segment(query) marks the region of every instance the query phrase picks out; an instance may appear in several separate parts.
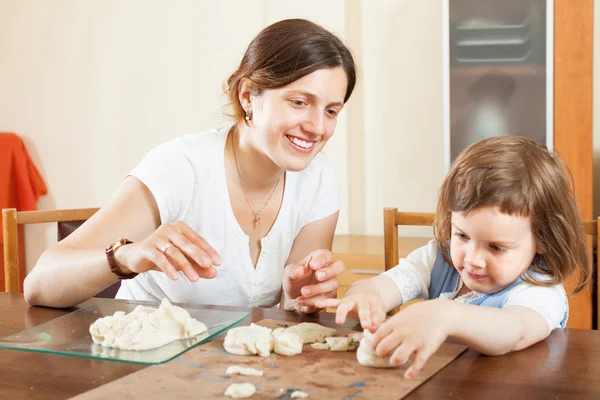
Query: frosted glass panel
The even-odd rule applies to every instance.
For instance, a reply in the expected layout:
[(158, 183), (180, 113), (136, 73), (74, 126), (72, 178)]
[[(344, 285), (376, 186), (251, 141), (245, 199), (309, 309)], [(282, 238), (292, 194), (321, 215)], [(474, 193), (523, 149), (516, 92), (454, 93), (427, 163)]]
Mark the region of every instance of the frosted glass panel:
[(547, 78), (552, 69), (546, 69), (547, 50), (552, 41), (547, 41), (546, 10), (549, 2), (541, 0), (448, 0), (449, 36), (449, 94), (450, 156), (451, 162), (467, 146), (486, 137), (505, 135), (515, 135), (526, 136), (547, 145), (552, 135), (546, 121), (553, 111), (547, 109)]

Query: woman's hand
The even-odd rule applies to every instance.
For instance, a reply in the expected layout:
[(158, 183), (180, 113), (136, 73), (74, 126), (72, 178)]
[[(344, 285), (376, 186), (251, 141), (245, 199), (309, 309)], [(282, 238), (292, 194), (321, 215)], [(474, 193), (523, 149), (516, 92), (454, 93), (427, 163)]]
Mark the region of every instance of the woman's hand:
[(331, 251), (327, 250), (314, 250), (298, 264), (291, 264), (285, 267), (283, 283), (283, 289), (286, 296), (292, 300), (297, 311), (304, 313), (318, 312), (320, 308), (314, 304), (320, 300), (337, 297), (337, 289), (340, 285), (336, 277), (345, 271), (344, 263), (340, 260), (333, 262), (333, 257)]
[(115, 257), (118, 263), (124, 267), (124, 272), (130, 271), (140, 273), (152, 270), (162, 271), (170, 278), (174, 280), (178, 279), (178, 271), (182, 271), (189, 280), (194, 282), (201, 278), (210, 279), (216, 277), (216, 270), (214, 266), (222, 264), (218, 254), (202, 237), (183, 222), (179, 221), (174, 224), (164, 224), (160, 226), (151, 234), (142, 241), (120, 247), (115, 253)]
[(383, 357), (393, 353), (390, 359), (390, 363), (395, 366), (401, 365), (414, 355), (412, 359), (412, 364), (405, 373), (405, 378), (411, 379), (421, 370), (428, 359), (438, 349), (448, 336), (448, 324), (446, 320), (447, 314), (444, 309), (448, 301), (440, 300), (430, 300), (413, 304), (405, 308), (382, 324), (376, 332), (372, 341), (372, 346), (378, 356)]
[(381, 297), (375, 294), (367, 293), (357, 293), (355, 294), (349, 294), (341, 299), (325, 299), (317, 302), (316, 306), (323, 308), (337, 308), (336, 315), (336, 324), (343, 324), (349, 314), (354, 318), (359, 320), (363, 329), (368, 329), (373, 332), (385, 321), (386, 315), (386, 309)]

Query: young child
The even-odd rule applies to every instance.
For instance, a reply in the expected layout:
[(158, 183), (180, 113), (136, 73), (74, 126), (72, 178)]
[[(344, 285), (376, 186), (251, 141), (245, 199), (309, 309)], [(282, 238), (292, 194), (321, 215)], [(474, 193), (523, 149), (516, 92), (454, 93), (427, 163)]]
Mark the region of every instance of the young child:
[[(357, 314), (363, 328), (374, 332), (373, 347), (379, 357), (391, 355), (390, 362), (396, 366), (414, 356), (404, 378), (413, 378), (428, 359), (449, 336), (484, 354), (497, 355), (525, 348), (546, 338), (554, 328), (565, 327), (568, 316), (568, 301), (562, 283), (572, 274), (578, 272), (575, 293), (583, 289), (592, 275), (584, 231), (565, 164), (542, 145), (526, 138), (513, 136), (500, 136), (479, 141), (462, 152), (454, 163), (440, 189), (434, 229), (435, 240), (413, 252), (392, 269), (376, 277), (354, 283), (343, 298), (320, 301), (319, 307), (337, 307), (336, 322), (343, 323), (349, 312)], [(416, 298), (437, 300), (414, 303), (384, 322), (386, 312)]]

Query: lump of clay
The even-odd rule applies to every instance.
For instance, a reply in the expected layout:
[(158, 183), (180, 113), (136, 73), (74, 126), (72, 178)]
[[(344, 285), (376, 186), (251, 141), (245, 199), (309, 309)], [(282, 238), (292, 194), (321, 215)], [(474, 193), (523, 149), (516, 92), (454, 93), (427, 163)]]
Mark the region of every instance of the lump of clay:
[(325, 343), (322, 343), (316, 342), (311, 344), (311, 347), (320, 350), (328, 350), (329, 348), (329, 344)]
[(293, 398), (308, 398), (309, 396), (308, 394), (302, 391), (298, 390), (297, 390), (293, 392), (292, 392), (290, 397)]
[(298, 335), (303, 339), (303, 343), (306, 344), (317, 342), (323, 343), (327, 337), (335, 336), (337, 332), (335, 329), (326, 327), (316, 323), (305, 323), (307, 322), (291, 326), (286, 329), (286, 332), (292, 332)]
[(245, 383), (237, 384), (233, 383), (225, 391), (224, 395), (233, 398), (248, 398), (254, 395), (257, 389), (250, 383)]
[(348, 337), (326, 337), (326, 342), (329, 347), (329, 351), (340, 351), (342, 352), (347, 351), (351, 351), (355, 350), (355, 343)]
[(379, 368), (393, 368), (389, 361), (390, 357), (380, 357), (371, 349), (371, 345), (373, 336), (366, 328), (363, 333), (363, 337), (360, 342), (360, 345), (357, 351), (357, 360), (361, 365)]
[(248, 326), (238, 327), (229, 330), (224, 341), (224, 349), (229, 353), (237, 355), (252, 355), (257, 354), (263, 357), (267, 357), (273, 349), (274, 345), (274, 339), (271, 334), (271, 329), (254, 324)]
[(302, 338), (298, 335), (292, 332), (285, 331), (282, 333), (277, 332), (277, 337), (275, 332), (273, 332), (274, 340), (274, 352), (281, 355), (287, 356), (291, 356), (299, 354), (302, 352), (304, 342)]
[(235, 365), (233, 365), (228, 367), (226, 371), (226, 375), (232, 375), (253, 376), (263, 376), (263, 371), (257, 369)]
[(100, 318), (91, 325), (89, 330), (94, 342), (104, 346), (128, 350), (145, 350), (157, 348), (176, 340), (191, 338), (208, 330), (205, 324), (191, 317), (187, 311), (177, 306), (172, 305), (167, 299), (163, 299), (158, 309), (139, 305), (130, 314), (120, 311), (111, 316)]
[(359, 343), (363, 337), (363, 333), (361, 332), (352, 332), (348, 334), (348, 337), (351, 341), (355, 343), (355, 347), (358, 346)]

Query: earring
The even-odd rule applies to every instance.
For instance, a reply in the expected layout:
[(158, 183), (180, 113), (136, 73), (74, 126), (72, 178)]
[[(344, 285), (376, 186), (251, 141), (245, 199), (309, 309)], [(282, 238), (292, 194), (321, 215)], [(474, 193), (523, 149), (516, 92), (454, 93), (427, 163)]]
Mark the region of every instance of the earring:
[(247, 111), (246, 114), (245, 119), (246, 121), (250, 121), (252, 119), (252, 115), (251, 113)]

